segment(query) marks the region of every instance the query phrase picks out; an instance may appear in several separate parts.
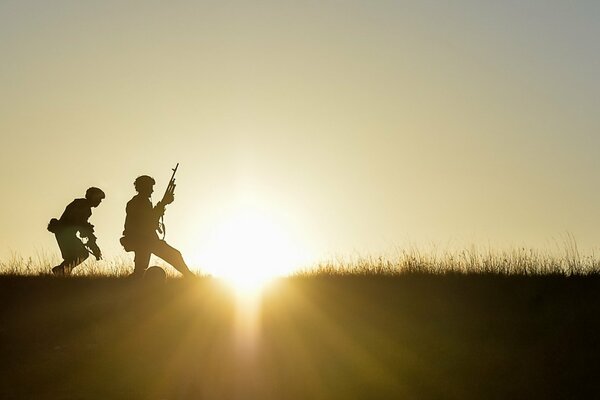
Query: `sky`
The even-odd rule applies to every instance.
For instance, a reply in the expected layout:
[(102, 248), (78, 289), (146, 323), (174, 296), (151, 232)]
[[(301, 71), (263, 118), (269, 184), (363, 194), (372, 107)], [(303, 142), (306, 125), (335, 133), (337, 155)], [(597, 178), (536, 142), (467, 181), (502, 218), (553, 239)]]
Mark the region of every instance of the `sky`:
[(54, 237), (44, 229), (50, 217), (59, 217), (65, 206), (91, 186), (101, 187), (108, 196), (91, 217), (106, 257), (126, 256), (118, 242), (124, 222), (126, 202), (135, 194), (132, 183), (137, 175), (149, 174), (158, 180), (154, 200), (159, 200), (175, 164), (179, 161), (175, 202), (166, 209), (167, 241), (180, 249), (190, 264), (210, 269), (219, 259), (272, 258), (294, 254), (294, 263), (314, 262), (334, 255), (377, 254), (411, 246), (552, 247), (569, 232), (583, 249), (597, 250), (600, 243), (600, 191), (599, 187), (600, 103), (600, 3), (595, 1), (309, 1), (51, 1), (4, 1), (0, 2), (0, 181), (4, 187), (0, 212), (0, 258), (58, 251)]

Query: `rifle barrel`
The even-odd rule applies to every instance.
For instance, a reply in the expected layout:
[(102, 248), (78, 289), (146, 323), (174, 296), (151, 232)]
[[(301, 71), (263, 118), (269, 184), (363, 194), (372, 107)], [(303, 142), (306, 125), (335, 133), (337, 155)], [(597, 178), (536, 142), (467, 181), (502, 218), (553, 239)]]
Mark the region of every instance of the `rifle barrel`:
[(175, 168), (172, 169), (173, 172), (169, 182), (165, 191), (165, 195), (164, 193), (163, 198), (170, 192), (173, 193), (174, 191), (175, 179), (175, 175), (177, 171), (179, 164), (178, 162), (175, 167)]

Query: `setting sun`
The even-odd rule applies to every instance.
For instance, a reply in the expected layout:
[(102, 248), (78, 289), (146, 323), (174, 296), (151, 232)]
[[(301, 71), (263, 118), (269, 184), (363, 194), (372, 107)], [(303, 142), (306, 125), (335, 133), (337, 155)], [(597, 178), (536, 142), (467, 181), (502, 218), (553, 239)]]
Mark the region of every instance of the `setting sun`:
[(0, 150), (0, 181), (4, 190), (0, 212), (0, 399), (356, 400), (363, 399), (475, 400), (486, 399), (599, 399), (600, 321), (600, 87), (600, 0), (473, 1), (341, 1), (233, 1), (0, 0)]
[(214, 232), (205, 247), (205, 252), (202, 256), (206, 269), (211, 275), (223, 279), (239, 292), (254, 292), (258, 291), (271, 280), (279, 276), (285, 275), (300, 267), (306, 262), (307, 254), (298, 241), (293, 239), (284, 225), (268, 212), (255, 205), (245, 205), (237, 208), (215, 226)]

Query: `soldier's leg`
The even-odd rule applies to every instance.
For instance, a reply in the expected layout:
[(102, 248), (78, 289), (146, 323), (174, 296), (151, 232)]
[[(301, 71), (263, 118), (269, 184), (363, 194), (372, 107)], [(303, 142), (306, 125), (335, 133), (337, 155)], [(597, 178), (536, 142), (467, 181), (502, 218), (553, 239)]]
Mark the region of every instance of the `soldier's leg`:
[(63, 262), (52, 269), (52, 272), (57, 275), (67, 275), (71, 273), (72, 269), (82, 263), (88, 258), (89, 254), (84, 245), (74, 232), (67, 232), (56, 234), (56, 238), (63, 258)]
[(142, 247), (135, 250), (134, 253), (135, 254), (134, 261), (135, 265), (134, 270), (132, 276), (141, 278), (148, 267), (150, 259), (151, 253), (150, 249), (146, 247)]
[(163, 240), (157, 240), (153, 245), (152, 251), (155, 255), (159, 257), (173, 266), (174, 268), (185, 276), (194, 276), (194, 274), (190, 271), (183, 258), (179, 251), (168, 244)]
[(53, 268), (52, 269), (53, 274), (58, 275), (70, 275), (73, 269), (77, 266), (84, 262), (88, 258), (89, 254), (88, 252), (80, 257), (72, 258), (68, 258), (58, 265)]
[(85, 261), (89, 256), (89, 254), (86, 249), (85, 252), (86, 253), (82, 252), (74, 258), (65, 261), (64, 270), (66, 274), (70, 274), (73, 269)]

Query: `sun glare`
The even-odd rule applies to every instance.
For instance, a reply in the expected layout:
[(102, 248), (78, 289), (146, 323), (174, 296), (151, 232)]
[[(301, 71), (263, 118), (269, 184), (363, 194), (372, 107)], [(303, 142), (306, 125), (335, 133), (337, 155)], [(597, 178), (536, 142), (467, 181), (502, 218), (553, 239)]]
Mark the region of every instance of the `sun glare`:
[(245, 206), (231, 213), (223, 220), (218, 223), (210, 240), (204, 247), (203, 259), (208, 272), (214, 276), (223, 279), (239, 293), (252, 294), (261, 291), (264, 286), (275, 278), (289, 273), (306, 262), (306, 254), (297, 241), (292, 239), (283, 225), (267, 212), (257, 207)]
[(211, 221), (211, 232), (201, 239), (194, 261), (207, 273), (221, 280), (234, 291), (236, 302), (235, 338), (238, 355), (245, 361), (250, 361), (259, 339), (261, 305), (263, 290), (268, 284), (278, 277), (287, 275), (311, 261), (312, 255), (299, 230), (298, 218), (290, 218), (290, 210), (284, 210), (252, 195), (247, 194), (238, 198), (229, 205), (222, 206), (220, 216)]

